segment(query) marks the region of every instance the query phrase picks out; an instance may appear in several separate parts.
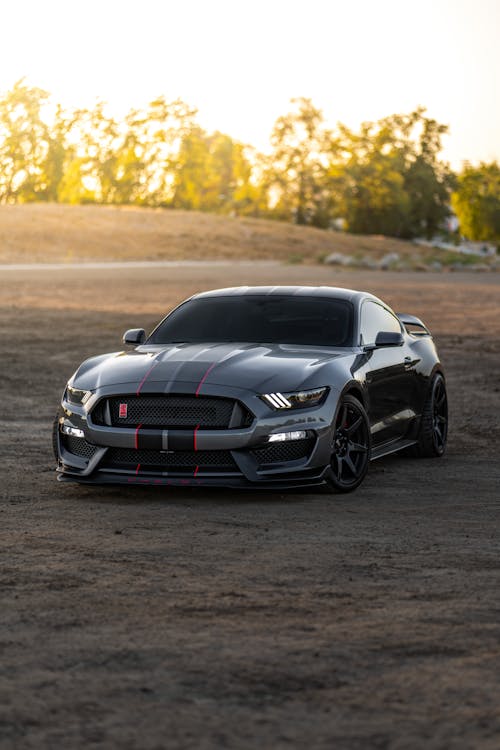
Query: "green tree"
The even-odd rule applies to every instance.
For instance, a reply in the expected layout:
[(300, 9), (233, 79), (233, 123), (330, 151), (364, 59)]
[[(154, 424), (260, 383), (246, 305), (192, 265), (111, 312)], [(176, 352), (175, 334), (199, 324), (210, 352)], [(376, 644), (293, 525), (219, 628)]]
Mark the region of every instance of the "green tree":
[(336, 190), (341, 189), (343, 194), (343, 214), (350, 231), (364, 233), (379, 233), (404, 237), (435, 234), (448, 214), (451, 174), (446, 164), (440, 162), (441, 138), (446, 131), (446, 127), (425, 116), (425, 109), (419, 108), (408, 115), (393, 115), (374, 123), (363, 123), (358, 134), (343, 126), (339, 126), (339, 134), (334, 141), (335, 159), (330, 163), (329, 175), (333, 172), (336, 177)]
[[(409, 209), (408, 197), (405, 191), (401, 155), (394, 147), (393, 132), (387, 127), (379, 127), (372, 123), (363, 123), (359, 133), (354, 133), (344, 126), (339, 126), (340, 133), (335, 150), (338, 158), (334, 163), (340, 186), (343, 178), (343, 190), (342, 213), (349, 231), (359, 233), (401, 235), (406, 222)], [(338, 160), (344, 158), (344, 167)]]
[(436, 234), (449, 214), (450, 192), (454, 182), (454, 177), (448, 165), (440, 160), (440, 153), (442, 149), (442, 138), (448, 131), (448, 127), (431, 118), (425, 117), (425, 109), (419, 108), (407, 118), (409, 128), (419, 132), (415, 147), (407, 160), (405, 174), (405, 188), (410, 198), (410, 213), (405, 235), (411, 237), (423, 234), (429, 238)]
[(169, 102), (163, 97), (159, 97), (148, 105), (145, 110), (131, 109), (121, 122), (109, 115), (104, 104), (100, 101), (91, 109), (79, 110), (75, 115), (70, 140), (73, 145), (68, 149), (66, 169), (70, 171), (70, 177), (63, 180), (64, 201), (79, 202), (93, 196), (96, 201), (102, 203), (147, 205), (168, 205), (171, 198), (177, 155), (183, 137), (193, 127), (196, 111), (180, 100)]
[(92, 203), (96, 202), (96, 196), (95, 191), (92, 187), (93, 181), (89, 178), (86, 159), (77, 155), (74, 149), (70, 149), (66, 154), (64, 169), (64, 173), (59, 184), (57, 198), (58, 202), (73, 204)]
[(174, 176), (172, 206), (179, 208), (226, 213), (237, 213), (243, 215), (256, 214), (262, 207), (261, 191), (252, 181), (252, 165), (246, 154), (245, 146), (222, 133), (218, 132), (208, 135), (201, 127), (195, 127), (183, 138), (177, 158)]
[(0, 202), (5, 203), (23, 202), (44, 199), (46, 195), (47, 185), (44, 170), (48, 150), (49, 130), (42, 116), (42, 110), (48, 99), (48, 93), (41, 89), (28, 86), (22, 78), (14, 86), (0, 101)]
[(131, 110), (125, 119), (126, 131), (119, 153), (121, 163), (119, 168), (122, 182), (128, 182), (133, 185), (129, 201), (134, 203), (161, 206), (170, 205), (173, 195), (175, 179), (179, 165), (179, 153), (184, 139), (197, 127), (195, 122), (197, 111), (181, 100), (169, 101), (161, 95), (151, 102), (145, 110)]
[[(77, 111), (75, 123), (72, 133), (72, 140), (76, 146), (71, 151), (71, 156), (69, 165), (74, 181), (65, 181), (66, 185), (73, 184), (73, 196), (69, 195), (69, 202), (75, 202), (76, 196), (84, 195), (87, 190), (93, 195), (95, 200), (100, 203), (114, 203), (116, 198), (116, 180), (118, 153), (121, 142), (120, 123), (106, 112), (105, 104), (98, 101), (92, 109), (82, 109)], [(78, 186), (77, 177), (79, 173), (83, 185)]]
[(496, 161), (491, 163), (481, 163), (478, 167), (466, 166), (458, 176), (456, 189), (452, 196), (452, 206), (458, 218), (461, 233), (472, 240), (481, 241), (490, 241), (500, 244), (500, 167)]
[[(363, 123), (358, 133), (340, 125), (334, 134), (325, 128), (322, 112), (307, 98), (293, 99), (291, 111), (276, 120), (271, 136), (271, 154), (262, 156), (222, 132), (208, 134), (196, 124), (196, 111), (180, 99), (169, 101), (160, 95), (143, 109), (131, 109), (122, 120), (111, 116), (102, 102), (89, 109), (66, 111), (60, 106), (50, 108), (49, 94), (20, 80), (0, 101), (0, 203), (42, 200), (75, 203), (88, 202), (164, 206), (258, 216), (267, 215), (301, 224), (329, 227), (333, 218), (344, 217), (349, 231), (400, 236), (434, 235), (447, 215), (452, 176), (447, 165), (440, 160), (441, 141), (447, 127), (426, 116), (422, 107), (406, 115), (394, 115), (372, 123)], [(497, 165), (482, 165), (480, 174), (463, 172), (453, 200), (465, 229), (472, 237), (497, 237)]]
[(329, 212), (324, 209), (328, 196), (324, 186), (327, 173), (326, 151), (328, 146), (329, 133), (324, 129), (322, 112), (313, 105), (309, 98), (292, 99), (293, 110), (283, 116), (279, 117), (274, 126), (271, 137), (272, 150), (264, 177), (264, 181), (272, 208), (272, 215), (278, 218), (293, 221), (298, 224), (327, 225)]
[[(59, 201), (66, 202), (64, 197), (69, 185), (75, 178), (76, 172), (74, 168), (75, 155), (74, 157), (75, 148), (67, 142), (78, 119), (78, 112), (67, 113), (61, 106), (57, 105), (53, 121), (48, 129), (46, 154), (42, 166), (44, 189), (43, 196), (45, 200), (55, 202)], [(81, 192), (83, 186), (74, 184), (74, 189)], [(74, 200), (68, 202), (81, 202)]]

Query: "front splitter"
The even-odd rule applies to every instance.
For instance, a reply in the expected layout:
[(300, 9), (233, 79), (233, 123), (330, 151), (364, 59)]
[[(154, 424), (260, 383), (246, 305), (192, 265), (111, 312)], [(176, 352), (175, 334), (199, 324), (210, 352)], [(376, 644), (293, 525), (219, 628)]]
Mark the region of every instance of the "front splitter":
[(317, 486), (325, 483), (329, 467), (325, 467), (317, 475), (290, 479), (282, 477), (274, 479), (263, 479), (256, 482), (251, 482), (242, 476), (210, 477), (201, 476), (197, 477), (176, 476), (166, 477), (115, 474), (99, 471), (88, 477), (83, 477), (71, 474), (59, 473), (57, 477), (58, 481), (90, 485), (114, 485), (164, 487), (189, 487), (194, 488), (213, 487), (254, 490), (265, 489), (283, 490), (296, 488)]

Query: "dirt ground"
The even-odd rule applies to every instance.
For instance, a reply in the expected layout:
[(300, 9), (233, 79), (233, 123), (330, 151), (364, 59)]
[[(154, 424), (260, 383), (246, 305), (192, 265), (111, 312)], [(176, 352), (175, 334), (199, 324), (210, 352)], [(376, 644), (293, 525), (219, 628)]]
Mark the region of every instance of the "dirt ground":
[[(147, 269), (0, 271), (0, 322), (2, 342), (0, 369), (0, 748), (6, 750), (49, 748), (192, 749), (224, 748), (435, 749), (462, 748), (496, 750), (500, 747), (500, 445), (500, 298), (497, 274), (440, 274), (340, 273), (325, 267), (208, 265)], [(373, 290), (397, 309), (422, 316), (433, 330), (448, 374), (451, 416), (449, 451), (441, 461), (392, 457), (373, 463), (365, 484), (351, 496), (334, 496), (320, 489), (283, 494), (164, 488), (88, 488), (56, 482), (50, 444), (50, 425), (63, 385), (81, 360), (95, 353), (120, 349), (121, 334), (127, 327), (150, 327), (178, 300), (197, 290), (237, 284), (278, 282), (340, 285)]]

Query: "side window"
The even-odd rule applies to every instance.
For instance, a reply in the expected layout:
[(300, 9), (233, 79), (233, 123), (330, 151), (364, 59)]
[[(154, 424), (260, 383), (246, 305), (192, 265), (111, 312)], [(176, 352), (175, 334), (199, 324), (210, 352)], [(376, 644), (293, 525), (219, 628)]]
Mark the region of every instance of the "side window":
[(377, 334), (382, 331), (401, 333), (401, 326), (398, 319), (391, 313), (379, 304), (368, 300), (363, 303), (361, 310), (360, 330), (361, 334), (361, 345), (374, 344)]

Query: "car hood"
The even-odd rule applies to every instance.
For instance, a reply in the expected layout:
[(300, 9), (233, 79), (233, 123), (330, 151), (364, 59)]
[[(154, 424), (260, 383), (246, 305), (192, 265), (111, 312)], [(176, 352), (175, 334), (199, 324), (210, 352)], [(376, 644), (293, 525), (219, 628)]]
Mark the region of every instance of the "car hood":
[(181, 383), (185, 392), (199, 392), (213, 385), (244, 389), (259, 393), (282, 391), (332, 384), (331, 377), (324, 384), (321, 379), (322, 370), (338, 358), (353, 353), (348, 350), (332, 349), (276, 344), (259, 344), (232, 343), (228, 344), (182, 344), (158, 346), (142, 346), (130, 352), (121, 352), (95, 357), (84, 362), (73, 378), (73, 386), (87, 390), (129, 384), (137, 391), (174, 392)]

